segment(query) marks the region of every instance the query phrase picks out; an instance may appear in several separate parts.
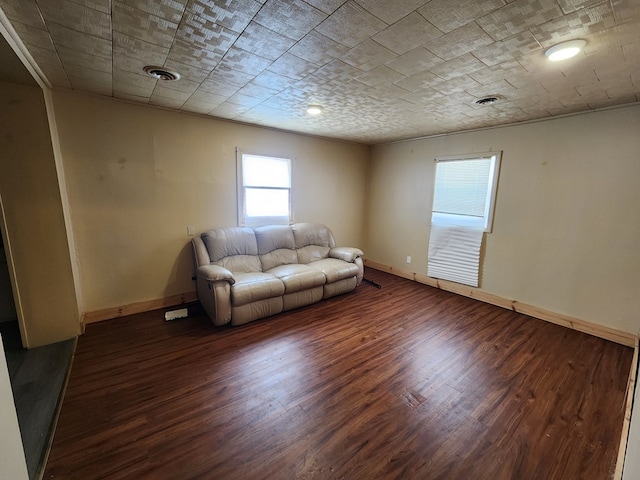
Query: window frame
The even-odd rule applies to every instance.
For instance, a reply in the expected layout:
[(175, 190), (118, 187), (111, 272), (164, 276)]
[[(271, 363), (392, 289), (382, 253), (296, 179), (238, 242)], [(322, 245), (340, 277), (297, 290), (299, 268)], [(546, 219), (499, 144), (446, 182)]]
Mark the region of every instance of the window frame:
[[(291, 224), (293, 220), (292, 181), (292, 170), (293, 158), (285, 155), (273, 155), (273, 154), (238, 148), (236, 148), (236, 168), (237, 184), (236, 188), (237, 206), (237, 218), (238, 226), (254, 228), (259, 226), (275, 224)], [(243, 160), (246, 155), (252, 156), (268, 158), (287, 162), (289, 178), (289, 187), (281, 187), (259, 186), (253, 185), (248, 187), (244, 185), (244, 169)], [(272, 190), (288, 190), (288, 218), (281, 216), (264, 216), (248, 217), (246, 214), (246, 188), (256, 188)]]
[[(431, 209), (431, 224), (445, 224), (461, 226), (470, 226), (474, 228), (483, 228), (484, 233), (491, 233), (493, 229), (494, 214), (497, 195), (498, 185), (502, 154), (502, 150), (493, 152), (487, 152), (438, 156), (434, 158), (433, 191)], [(489, 177), (487, 201), (485, 205), (485, 213), (482, 219), (484, 219), (484, 225), (479, 225), (471, 220), (472, 215), (440, 214), (440, 221), (434, 222), (434, 214), (439, 215), (433, 209), (435, 202), (437, 171), (437, 166), (440, 162), (463, 161), (479, 160), (480, 159), (493, 159)]]

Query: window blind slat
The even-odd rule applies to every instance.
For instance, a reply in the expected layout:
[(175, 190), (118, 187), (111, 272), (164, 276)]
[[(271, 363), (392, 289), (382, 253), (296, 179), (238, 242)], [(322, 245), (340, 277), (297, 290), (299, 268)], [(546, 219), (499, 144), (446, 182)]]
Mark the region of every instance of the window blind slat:
[(485, 213), (491, 166), (491, 159), (470, 159), (472, 160), (450, 161), (438, 162), (436, 166), (436, 173), (433, 211), (441, 213), (456, 214), (483, 217)]
[(480, 252), (483, 236), (483, 229), (477, 229), (455, 226), (447, 226), (432, 224), (429, 243), (427, 275), (431, 277), (448, 280), (476, 287), (478, 286)]

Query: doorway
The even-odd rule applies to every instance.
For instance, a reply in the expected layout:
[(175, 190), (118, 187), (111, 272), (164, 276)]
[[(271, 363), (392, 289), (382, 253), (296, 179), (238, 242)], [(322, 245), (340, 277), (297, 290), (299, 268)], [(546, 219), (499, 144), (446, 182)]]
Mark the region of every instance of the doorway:
[(6, 246), (2, 205), (0, 200), (0, 230), (4, 233), (0, 237), (0, 331), (14, 403), (19, 425), (28, 474), (30, 480), (41, 478), (45, 465), (49, 446), (54, 432), (56, 417), (59, 410), (75, 347), (75, 339), (29, 349), (25, 348), (11, 282), (10, 265), (10, 253)]
[(11, 350), (23, 348), (21, 337), (19, 324), (11, 282), (8, 265), (7, 253), (5, 249), (4, 240), (4, 235), (0, 235), (0, 332), (6, 349), (10, 348)]

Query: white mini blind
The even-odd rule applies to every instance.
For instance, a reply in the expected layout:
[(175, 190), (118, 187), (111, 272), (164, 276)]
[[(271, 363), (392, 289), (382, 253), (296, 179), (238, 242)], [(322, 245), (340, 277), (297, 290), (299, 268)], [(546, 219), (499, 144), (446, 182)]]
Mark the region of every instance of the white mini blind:
[(490, 158), (439, 161), (436, 165), (436, 172), (433, 211), (439, 213), (484, 217), (486, 209), (490, 184), (489, 180), (491, 172), (492, 162)]
[(475, 287), (479, 285), (479, 269), (480, 251), (484, 234), (483, 229), (479, 228), (472, 228), (450, 225), (442, 225), (432, 224), (429, 243), (428, 258), (428, 268), (427, 273), (430, 277), (448, 280)]
[(271, 157), (247, 154), (243, 154), (242, 158), (243, 166), (242, 172), (243, 174), (243, 186), (248, 187), (279, 188), (290, 188), (290, 160), (286, 158)]

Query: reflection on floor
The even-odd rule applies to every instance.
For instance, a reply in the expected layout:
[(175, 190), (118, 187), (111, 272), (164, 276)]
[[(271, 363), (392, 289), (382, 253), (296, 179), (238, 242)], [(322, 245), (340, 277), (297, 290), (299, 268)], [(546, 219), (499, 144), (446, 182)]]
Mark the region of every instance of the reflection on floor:
[(75, 347), (75, 339), (31, 349), (24, 349), (21, 343), (20, 334), (17, 322), (0, 322), (0, 332), (2, 336), (18, 419), (20, 427), (30, 479), (37, 478), (40, 469), (44, 467), (43, 462), (50, 440), (63, 389)]

